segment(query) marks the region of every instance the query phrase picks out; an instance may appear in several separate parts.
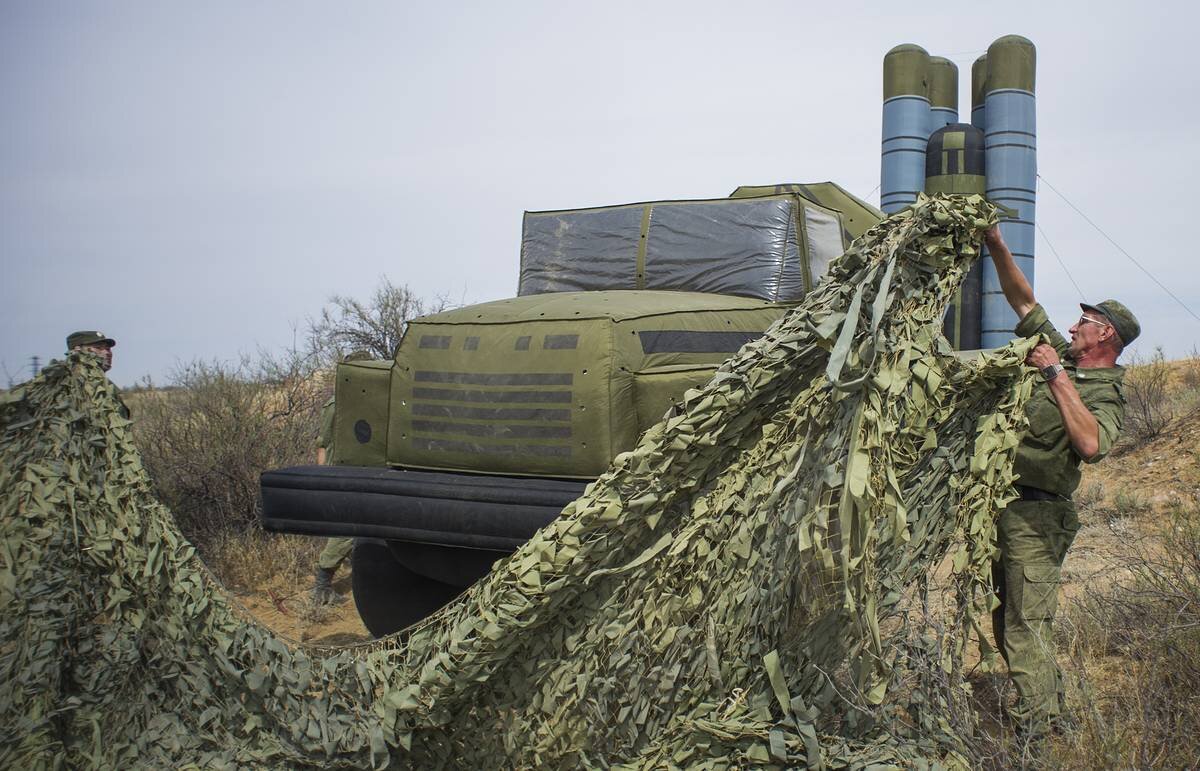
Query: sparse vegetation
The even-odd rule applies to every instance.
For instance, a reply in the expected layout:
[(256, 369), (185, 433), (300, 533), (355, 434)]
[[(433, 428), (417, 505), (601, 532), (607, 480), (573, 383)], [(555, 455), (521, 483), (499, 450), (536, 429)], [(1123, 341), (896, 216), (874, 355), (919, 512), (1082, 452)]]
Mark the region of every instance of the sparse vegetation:
[(257, 361), (246, 358), (236, 364), (195, 361), (172, 372), (169, 390), (146, 389), (134, 402), (136, 438), (160, 499), (172, 510), (181, 528), (207, 557), (215, 556), (210, 548), (226, 535), (256, 531), (259, 512), (259, 474), (265, 469), (311, 461), (320, 407), (327, 389), (303, 356), (289, 355), (281, 359), (264, 355)]
[[(367, 350), (376, 358), (391, 358), (409, 318), (443, 308), (445, 300), (423, 301), (404, 286), (395, 286), (386, 277), (366, 303), (336, 294), (310, 327), (299, 348), (281, 353), (263, 352), (233, 362), (195, 361), (179, 366), (162, 386), (147, 381), (131, 395), (137, 440), (160, 499), (172, 510), (183, 532), (194, 542), (218, 577), (232, 586), (253, 583), (262, 573), (291, 563), (301, 551), (291, 539), (273, 539), (259, 530), (259, 474), (267, 469), (313, 462), (320, 408), (332, 390), (332, 367), (341, 355), (353, 350)], [(304, 557), (304, 573), (310, 571), (315, 554)], [(321, 539), (302, 538), (296, 541), (320, 547)]]
[(1191, 392), (1193, 397), (1200, 395), (1200, 349), (1193, 347), (1192, 351), (1188, 357), (1183, 360), (1181, 367), (1180, 380), (1184, 390)]
[(1200, 761), (1200, 505), (1176, 502), (1171, 506), (1170, 521), (1162, 539), (1131, 543), (1127, 567), (1129, 575), (1110, 586), (1090, 589), (1081, 600), (1070, 606), (1066, 615), (1074, 633), (1069, 642), (1076, 669), (1081, 678), (1081, 703), (1076, 715), (1079, 727), (1062, 738), (1059, 754), (1070, 768), (1195, 768)]
[(1143, 495), (1137, 489), (1122, 489), (1115, 495), (1112, 508), (1109, 514), (1109, 519), (1116, 519), (1136, 517), (1147, 511), (1149, 507)]
[(1124, 392), (1126, 400), (1124, 435), (1135, 447), (1160, 436), (1177, 416), (1177, 405), (1170, 388), (1171, 366), (1166, 362), (1161, 348), (1157, 348), (1149, 360), (1144, 361), (1134, 358), (1129, 367), (1124, 380)]
[(1102, 482), (1097, 481), (1093, 481), (1081, 485), (1076, 491), (1074, 497), (1075, 504), (1081, 509), (1088, 510), (1095, 510), (1102, 504), (1105, 498), (1105, 488)]
[(226, 531), (213, 536), (209, 543), (209, 562), (220, 567), (220, 577), (223, 584), (236, 591), (251, 591), (273, 578), (282, 575), (291, 577), (292, 583), (303, 584), (311, 579), (313, 565), (323, 544), (322, 539), (290, 534), (272, 534), (256, 530), (235, 533)]

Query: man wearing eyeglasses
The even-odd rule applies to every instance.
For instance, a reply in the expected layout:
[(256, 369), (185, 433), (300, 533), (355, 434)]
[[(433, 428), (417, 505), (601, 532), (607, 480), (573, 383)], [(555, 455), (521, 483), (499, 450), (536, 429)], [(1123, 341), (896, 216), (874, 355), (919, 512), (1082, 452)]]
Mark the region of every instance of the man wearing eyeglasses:
[(1137, 319), (1123, 304), (1111, 299), (1094, 305), (1081, 303), (1082, 317), (1069, 329), (1069, 343), (1051, 323), (1002, 238), (997, 226), (984, 236), (1005, 297), (1020, 319), (1015, 331), (1022, 337), (1042, 336), (1044, 340), (1033, 349), (1026, 360), (1042, 374), (1025, 409), (1030, 425), (1017, 450), (1015, 464), (1018, 498), (1003, 511), (997, 524), (999, 559), (993, 563), (993, 580), (1001, 604), (993, 613), (994, 636), (1019, 696), (1013, 714), (1019, 729), (1038, 739), (1058, 724), (1064, 715), (1061, 673), (1055, 661), (1053, 626), (1063, 560), (1080, 526), (1071, 496), (1079, 483), (1081, 462), (1096, 463), (1108, 453), (1121, 430), (1125, 402), (1120, 388), (1125, 370), (1116, 363), (1121, 351), (1141, 333)]

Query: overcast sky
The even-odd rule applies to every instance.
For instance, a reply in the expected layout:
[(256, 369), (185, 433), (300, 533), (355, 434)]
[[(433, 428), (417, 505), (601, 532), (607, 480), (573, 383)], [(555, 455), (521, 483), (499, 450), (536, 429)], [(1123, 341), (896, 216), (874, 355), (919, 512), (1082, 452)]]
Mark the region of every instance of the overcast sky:
[[(960, 65), (960, 114), (969, 119), (969, 65), (995, 38), (1012, 33), (1028, 36), (1038, 47), (1039, 224), (1088, 300), (1117, 296), (1140, 316), (1144, 330), (1136, 351), (1186, 355), (1200, 340), (1200, 324), (1045, 185), (1053, 185), (1192, 309), (1200, 314), (1200, 273), (1194, 246), (1200, 148), (1196, 131), (1200, 74), (1195, 62), (1200, 14), (1192, 3), (929, 3), (915, 13), (910, 3), (700, 2), (313, 3), (309, 2), (0, 2), (0, 363), (22, 380), (31, 355), (60, 356), (69, 330), (95, 327), (119, 339), (112, 379), (129, 385), (148, 373), (161, 382), (176, 362), (284, 346), (333, 293), (366, 298), (384, 274), (420, 293), (471, 303), (515, 294), (522, 211), (665, 199), (721, 197), (739, 185), (832, 180), (878, 204), (882, 56), (894, 45), (911, 41)], [(1064, 330), (1077, 316), (1079, 294), (1039, 234), (1035, 289)]]

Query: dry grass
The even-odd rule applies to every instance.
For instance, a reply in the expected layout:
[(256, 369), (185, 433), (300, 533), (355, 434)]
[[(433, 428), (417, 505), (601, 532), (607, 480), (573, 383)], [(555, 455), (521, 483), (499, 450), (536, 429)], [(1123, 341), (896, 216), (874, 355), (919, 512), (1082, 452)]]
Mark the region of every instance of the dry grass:
[(293, 355), (280, 358), (245, 359), (237, 364), (196, 361), (178, 368), (168, 389), (145, 389), (133, 403), (135, 436), (159, 498), (172, 510), (182, 531), (211, 563), (218, 562), (214, 549), (222, 539), (258, 532), (260, 508), (259, 475), (268, 469), (313, 462), (320, 407), (329, 389), (307, 359)]
[(272, 580), (282, 579), (291, 584), (311, 586), (318, 555), (324, 544), (324, 539), (298, 535), (267, 533), (260, 530), (253, 530), (246, 532), (224, 532), (213, 537), (209, 542), (205, 561), (225, 586), (236, 592), (252, 591)]
[(1075, 696), (1078, 729), (1062, 738), (1057, 755), (1065, 768), (1190, 768), (1200, 766), (1200, 501), (1176, 502), (1162, 537), (1131, 542), (1127, 563), (1130, 575), (1110, 586), (1092, 588), (1065, 609), (1063, 627), (1067, 651), (1079, 680)]

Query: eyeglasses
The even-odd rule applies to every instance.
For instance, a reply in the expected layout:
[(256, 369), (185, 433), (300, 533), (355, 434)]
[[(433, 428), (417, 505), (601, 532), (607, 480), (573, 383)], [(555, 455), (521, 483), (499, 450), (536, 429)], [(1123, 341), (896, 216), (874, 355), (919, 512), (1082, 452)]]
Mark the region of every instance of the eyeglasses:
[(1082, 315), (1077, 323), (1079, 325), (1087, 323), (1091, 323), (1103, 326), (1112, 326), (1106, 321), (1092, 318), (1085, 315)]

